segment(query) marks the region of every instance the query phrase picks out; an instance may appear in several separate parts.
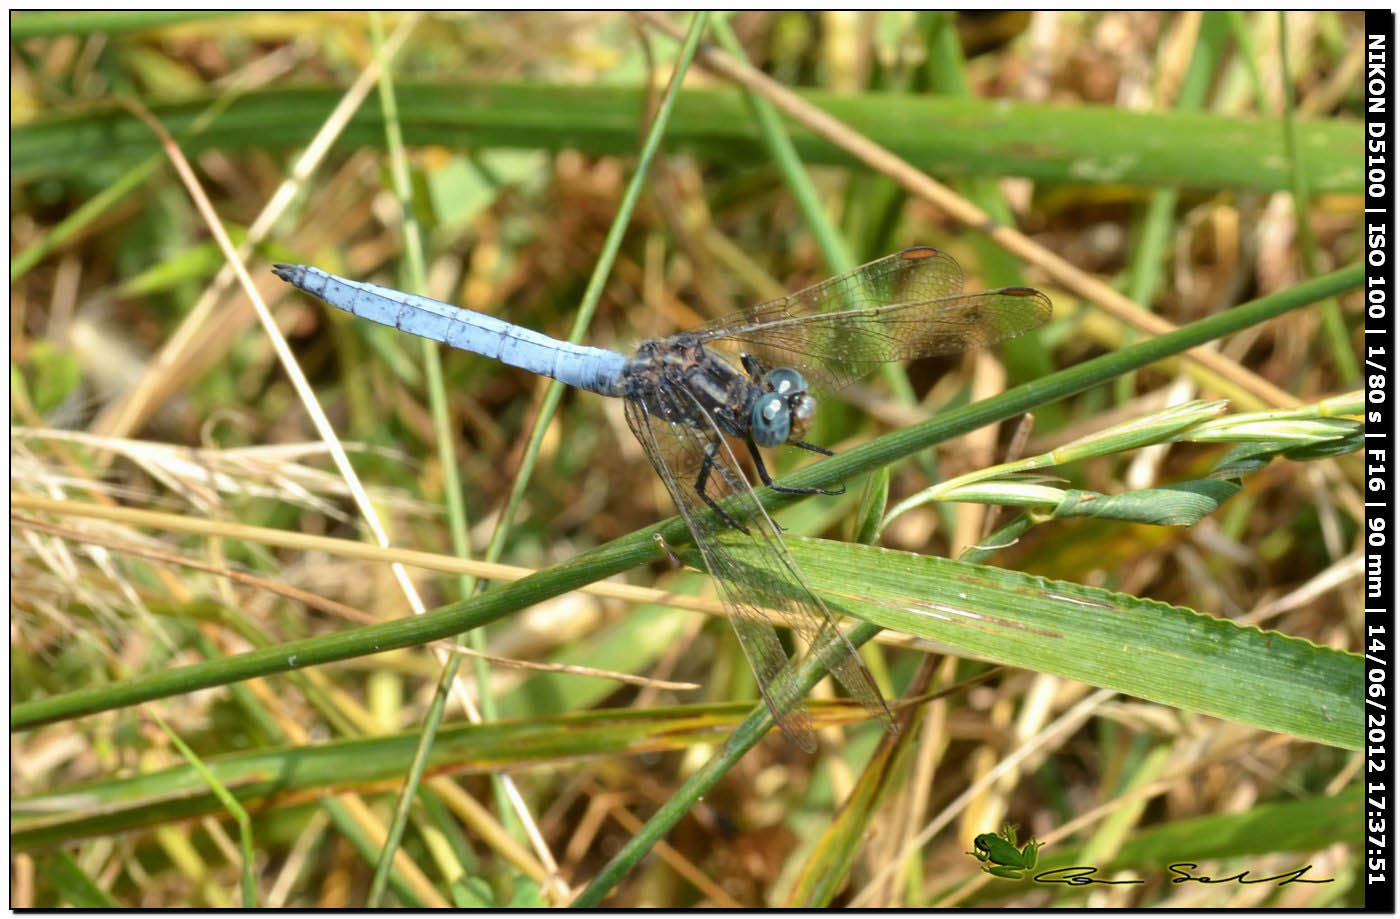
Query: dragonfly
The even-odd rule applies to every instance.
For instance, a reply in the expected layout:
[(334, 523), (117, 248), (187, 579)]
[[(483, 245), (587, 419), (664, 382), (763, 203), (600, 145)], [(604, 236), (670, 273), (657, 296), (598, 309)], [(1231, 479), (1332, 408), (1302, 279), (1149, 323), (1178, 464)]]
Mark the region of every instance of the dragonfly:
[(804, 639), (808, 655), (816, 654), (849, 694), (894, 732), (895, 722), (876, 684), (823, 599), (811, 589), (743, 469), (734, 442), (744, 446), (763, 485), (785, 494), (841, 494), (843, 490), (785, 486), (772, 479), (760, 449), (790, 446), (828, 456), (832, 451), (806, 441), (821, 394), (831, 393), (886, 363), (988, 346), (1035, 329), (1051, 317), (1051, 302), (1045, 294), (1023, 286), (964, 294), (962, 269), (947, 252), (915, 245), (806, 288), (696, 329), (643, 342), (630, 357), (616, 351), (564, 342), (487, 314), (373, 284), (342, 278), (310, 266), (279, 264), (272, 268), (279, 278), (328, 304), (362, 318), (465, 350), (601, 395), (623, 399), (627, 423), (673, 499), (712, 578), (771, 714), (785, 735), (807, 753), (816, 750), (811, 718), (796, 677), (801, 658), (789, 658), (773, 625), (772, 612)]

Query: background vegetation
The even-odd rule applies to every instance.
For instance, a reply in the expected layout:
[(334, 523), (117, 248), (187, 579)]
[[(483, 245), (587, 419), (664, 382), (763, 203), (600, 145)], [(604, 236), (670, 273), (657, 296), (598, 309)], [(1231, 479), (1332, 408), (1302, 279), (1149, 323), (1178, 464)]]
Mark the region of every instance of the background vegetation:
[[(677, 40), (695, 20), (610, 13), (332, 14), (20, 13), (11, 18), (11, 485), (12, 903), (17, 906), (704, 905), (1334, 906), (1360, 904), (1361, 573), (1358, 427), (1361, 15), (1332, 13), (791, 13), (712, 16), (700, 51)], [(673, 508), (613, 403), (348, 319), (287, 288), (267, 268), (285, 260), (427, 293), (551, 333), (618, 347), (682, 330), (916, 242), (953, 252), (976, 287), (1033, 284), (1055, 301), (1052, 324), (993, 353), (919, 362), (855, 385), (824, 404), (816, 439), (839, 451), (829, 462), (775, 456), (794, 483), (847, 483), (845, 497), (787, 502), (779, 517), (812, 584), (877, 640), (862, 650), (888, 699), (910, 699), (893, 738), (819, 686), (811, 703), (822, 746), (809, 757), (766, 728), (751, 676), (706, 578), (672, 559), (689, 557)], [(988, 877), (967, 850), (1007, 821), (1042, 843), (1041, 868), (1084, 864), (1138, 885), (1076, 888)], [(1175, 885), (1166, 865), (1183, 860), (1216, 877), (1307, 871), (1327, 884)], [(453, 658), (454, 634), (468, 643), (494, 657)], [(665, 89), (677, 67), (689, 67), (672, 108)], [(471, 725), (453, 680), (486, 721)], [(515, 661), (594, 669), (530, 671)]]

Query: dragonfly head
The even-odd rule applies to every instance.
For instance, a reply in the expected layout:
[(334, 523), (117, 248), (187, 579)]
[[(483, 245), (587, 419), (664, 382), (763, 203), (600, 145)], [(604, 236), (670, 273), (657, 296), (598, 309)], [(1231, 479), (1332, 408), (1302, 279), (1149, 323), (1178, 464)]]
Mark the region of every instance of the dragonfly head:
[(760, 382), (763, 392), (753, 403), (751, 421), (751, 431), (756, 444), (765, 447), (778, 446), (791, 440), (799, 440), (805, 435), (815, 415), (816, 400), (808, 391), (807, 383), (800, 373), (789, 368), (777, 368), (764, 374)]

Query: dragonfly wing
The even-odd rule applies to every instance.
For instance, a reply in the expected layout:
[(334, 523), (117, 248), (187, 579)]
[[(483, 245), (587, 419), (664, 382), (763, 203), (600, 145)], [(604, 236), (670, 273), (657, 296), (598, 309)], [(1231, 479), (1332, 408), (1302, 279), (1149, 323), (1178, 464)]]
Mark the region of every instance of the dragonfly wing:
[(880, 259), (780, 299), (763, 304), (703, 329), (699, 334), (705, 342), (729, 342), (771, 366), (794, 367), (820, 388), (835, 390), (871, 372), (881, 363), (965, 351), (1009, 339), (1042, 325), (1052, 315), (1049, 298), (1033, 289), (1017, 287), (967, 294), (961, 293), (963, 273), (951, 256), (930, 247), (914, 247)]
[[(626, 401), (626, 418), (648, 457), (669, 490), (712, 576), (766, 701), (782, 731), (805, 752), (816, 749), (810, 717), (796, 682), (796, 668), (791, 664), (765, 611), (776, 611), (806, 639), (811, 649), (822, 649), (831, 670), (849, 693), (893, 728), (893, 720), (875, 684), (824, 602), (809, 588), (783, 542), (777, 528), (758, 501), (731, 448), (712, 423), (706, 430), (664, 420), (637, 400)], [(705, 415), (699, 401), (681, 385), (657, 392), (657, 399), (675, 402), (669, 416), (692, 418)], [(705, 489), (747, 533), (736, 529), (705, 503), (695, 487), (708, 453), (711, 457)]]
[[(695, 429), (659, 418), (638, 401), (627, 399), (625, 405), (626, 419), (651, 463), (669, 491), (710, 573), (715, 577), (719, 593), (766, 703), (784, 734), (807, 753), (816, 749), (809, 715), (801, 698), (792, 685), (792, 668), (771, 622), (763, 615), (761, 599), (735, 580), (739, 566), (717, 538), (728, 525), (701, 500), (694, 488), (710, 442)], [(748, 483), (730, 462), (720, 462), (710, 473), (707, 491), (719, 500), (747, 489)], [(751, 519), (745, 523), (752, 533), (757, 523)]]
[(939, 299), (961, 293), (964, 281), (962, 269), (949, 254), (931, 247), (914, 247), (878, 259), (782, 297), (747, 308), (733, 315), (710, 322), (700, 331), (722, 333), (733, 329), (841, 309), (869, 308), (909, 300)]

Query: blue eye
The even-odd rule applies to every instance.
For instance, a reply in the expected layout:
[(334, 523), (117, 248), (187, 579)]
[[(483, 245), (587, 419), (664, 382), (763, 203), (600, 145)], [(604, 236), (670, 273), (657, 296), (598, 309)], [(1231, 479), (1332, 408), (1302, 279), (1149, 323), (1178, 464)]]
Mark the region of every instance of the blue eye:
[(779, 446), (787, 441), (791, 428), (790, 414), (786, 400), (778, 392), (764, 394), (755, 400), (751, 412), (751, 432), (754, 440), (759, 446), (766, 447)]
[(800, 373), (790, 368), (777, 368), (765, 374), (763, 382), (766, 388), (771, 392), (786, 396), (800, 392), (806, 392), (808, 388), (806, 381)]

